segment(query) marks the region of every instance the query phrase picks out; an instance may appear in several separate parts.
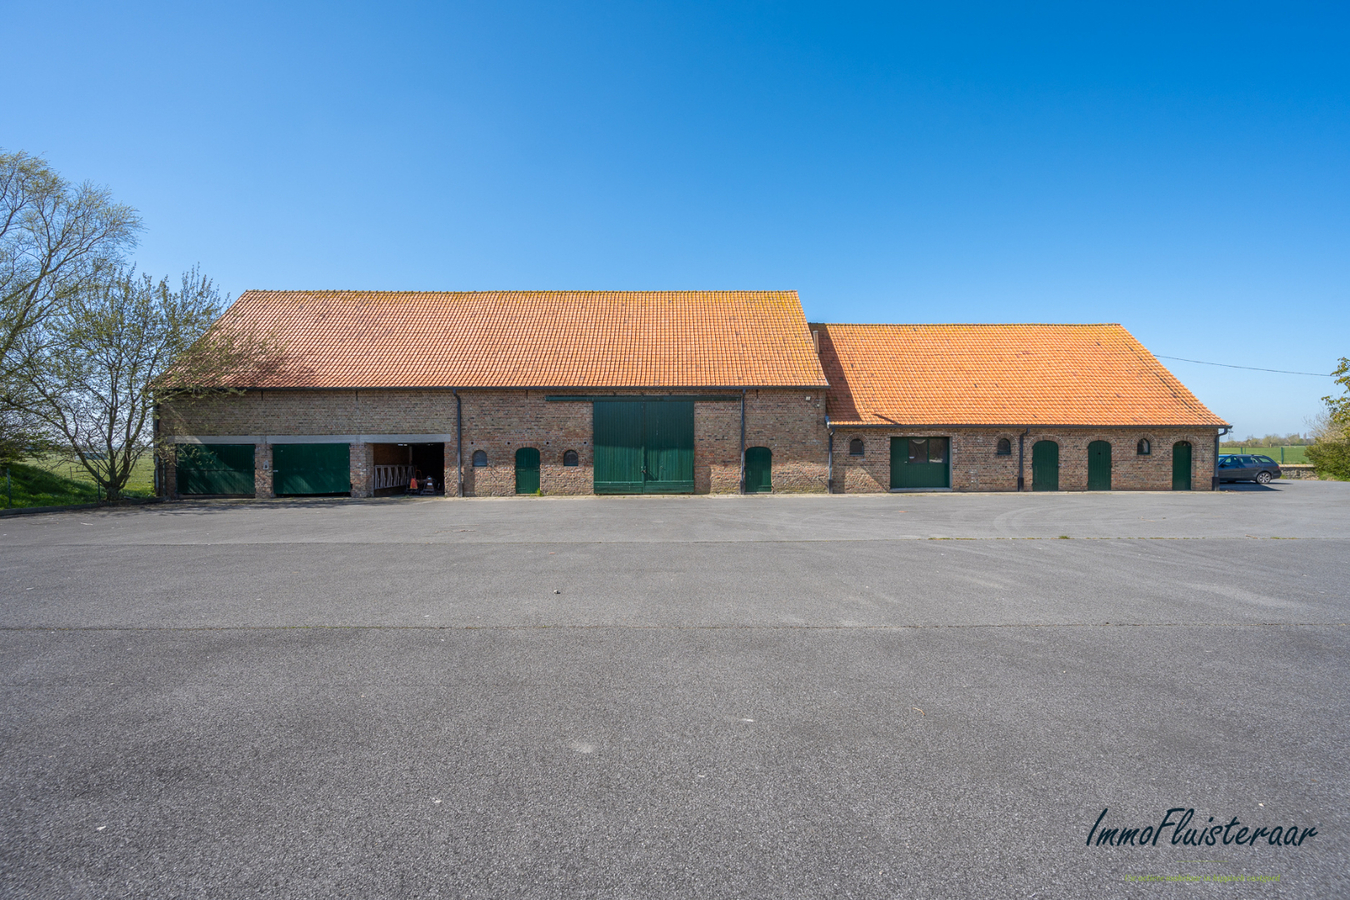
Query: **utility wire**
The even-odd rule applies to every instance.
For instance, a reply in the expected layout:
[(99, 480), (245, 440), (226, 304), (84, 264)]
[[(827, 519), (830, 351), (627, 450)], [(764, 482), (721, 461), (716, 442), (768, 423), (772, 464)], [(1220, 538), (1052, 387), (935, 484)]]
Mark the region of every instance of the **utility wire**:
[(1315, 373), (1301, 372), (1234, 365), (1159, 355), (1155, 354), (1156, 358), (1188, 362), (1193, 363), (1241, 369), (1285, 374), (1304, 375), (1316, 377), (1334, 377), (1325, 373)]

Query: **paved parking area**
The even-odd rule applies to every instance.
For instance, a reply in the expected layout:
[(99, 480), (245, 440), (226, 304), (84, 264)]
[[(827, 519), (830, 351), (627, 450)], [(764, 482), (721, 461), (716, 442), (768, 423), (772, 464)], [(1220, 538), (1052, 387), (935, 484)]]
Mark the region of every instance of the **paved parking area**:
[[(0, 890), (5, 896), (594, 897), (1167, 896), (1196, 889), (1231, 897), (1347, 895), (1350, 746), (1350, 484), (1295, 482), (1212, 494), (996, 495), (219, 503), (0, 519), (0, 637), (5, 715), (0, 720)], [(1091, 827), (1151, 827), (1171, 808), (1194, 808), (1198, 823), (1317, 828), (1301, 845), (1086, 846)], [(1279, 881), (1137, 882), (1136, 876), (1257, 877)]]

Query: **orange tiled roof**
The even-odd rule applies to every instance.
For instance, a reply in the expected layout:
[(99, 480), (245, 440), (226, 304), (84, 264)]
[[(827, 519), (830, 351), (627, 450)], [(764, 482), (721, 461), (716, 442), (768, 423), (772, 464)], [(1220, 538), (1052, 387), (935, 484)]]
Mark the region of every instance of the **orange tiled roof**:
[(1120, 325), (1028, 325), (811, 325), (820, 331), (821, 358), (830, 386), (826, 403), (831, 423), (841, 425), (1138, 425), (1225, 425)]
[(284, 362), (274, 370), (237, 387), (391, 388), (396, 387), (690, 388), (778, 386), (825, 387), (825, 381), (796, 291), (572, 292), (434, 292), (248, 291), (227, 311), (216, 327), (240, 324), (275, 336), (284, 351)]

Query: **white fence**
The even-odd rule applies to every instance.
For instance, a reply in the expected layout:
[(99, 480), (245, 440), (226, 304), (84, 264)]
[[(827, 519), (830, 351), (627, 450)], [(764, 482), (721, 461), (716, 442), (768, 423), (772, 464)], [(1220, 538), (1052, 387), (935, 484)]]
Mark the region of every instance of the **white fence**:
[(407, 488), (413, 476), (414, 467), (410, 465), (375, 465), (373, 490), (397, 487)]

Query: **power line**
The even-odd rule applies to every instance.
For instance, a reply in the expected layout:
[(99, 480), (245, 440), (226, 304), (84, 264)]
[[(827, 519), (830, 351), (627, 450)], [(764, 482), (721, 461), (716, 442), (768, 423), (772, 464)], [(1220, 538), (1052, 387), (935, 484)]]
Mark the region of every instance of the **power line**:
[(1188, 362), (1193, 363), (1232, 368), (1285, 374), (1304, 375), (1316, 377), (1334, 377), (1325, 373), (1315, 373), (1301, 372), (1234, 365), (1159, 355), (1155, 354), (1156, 358)]

